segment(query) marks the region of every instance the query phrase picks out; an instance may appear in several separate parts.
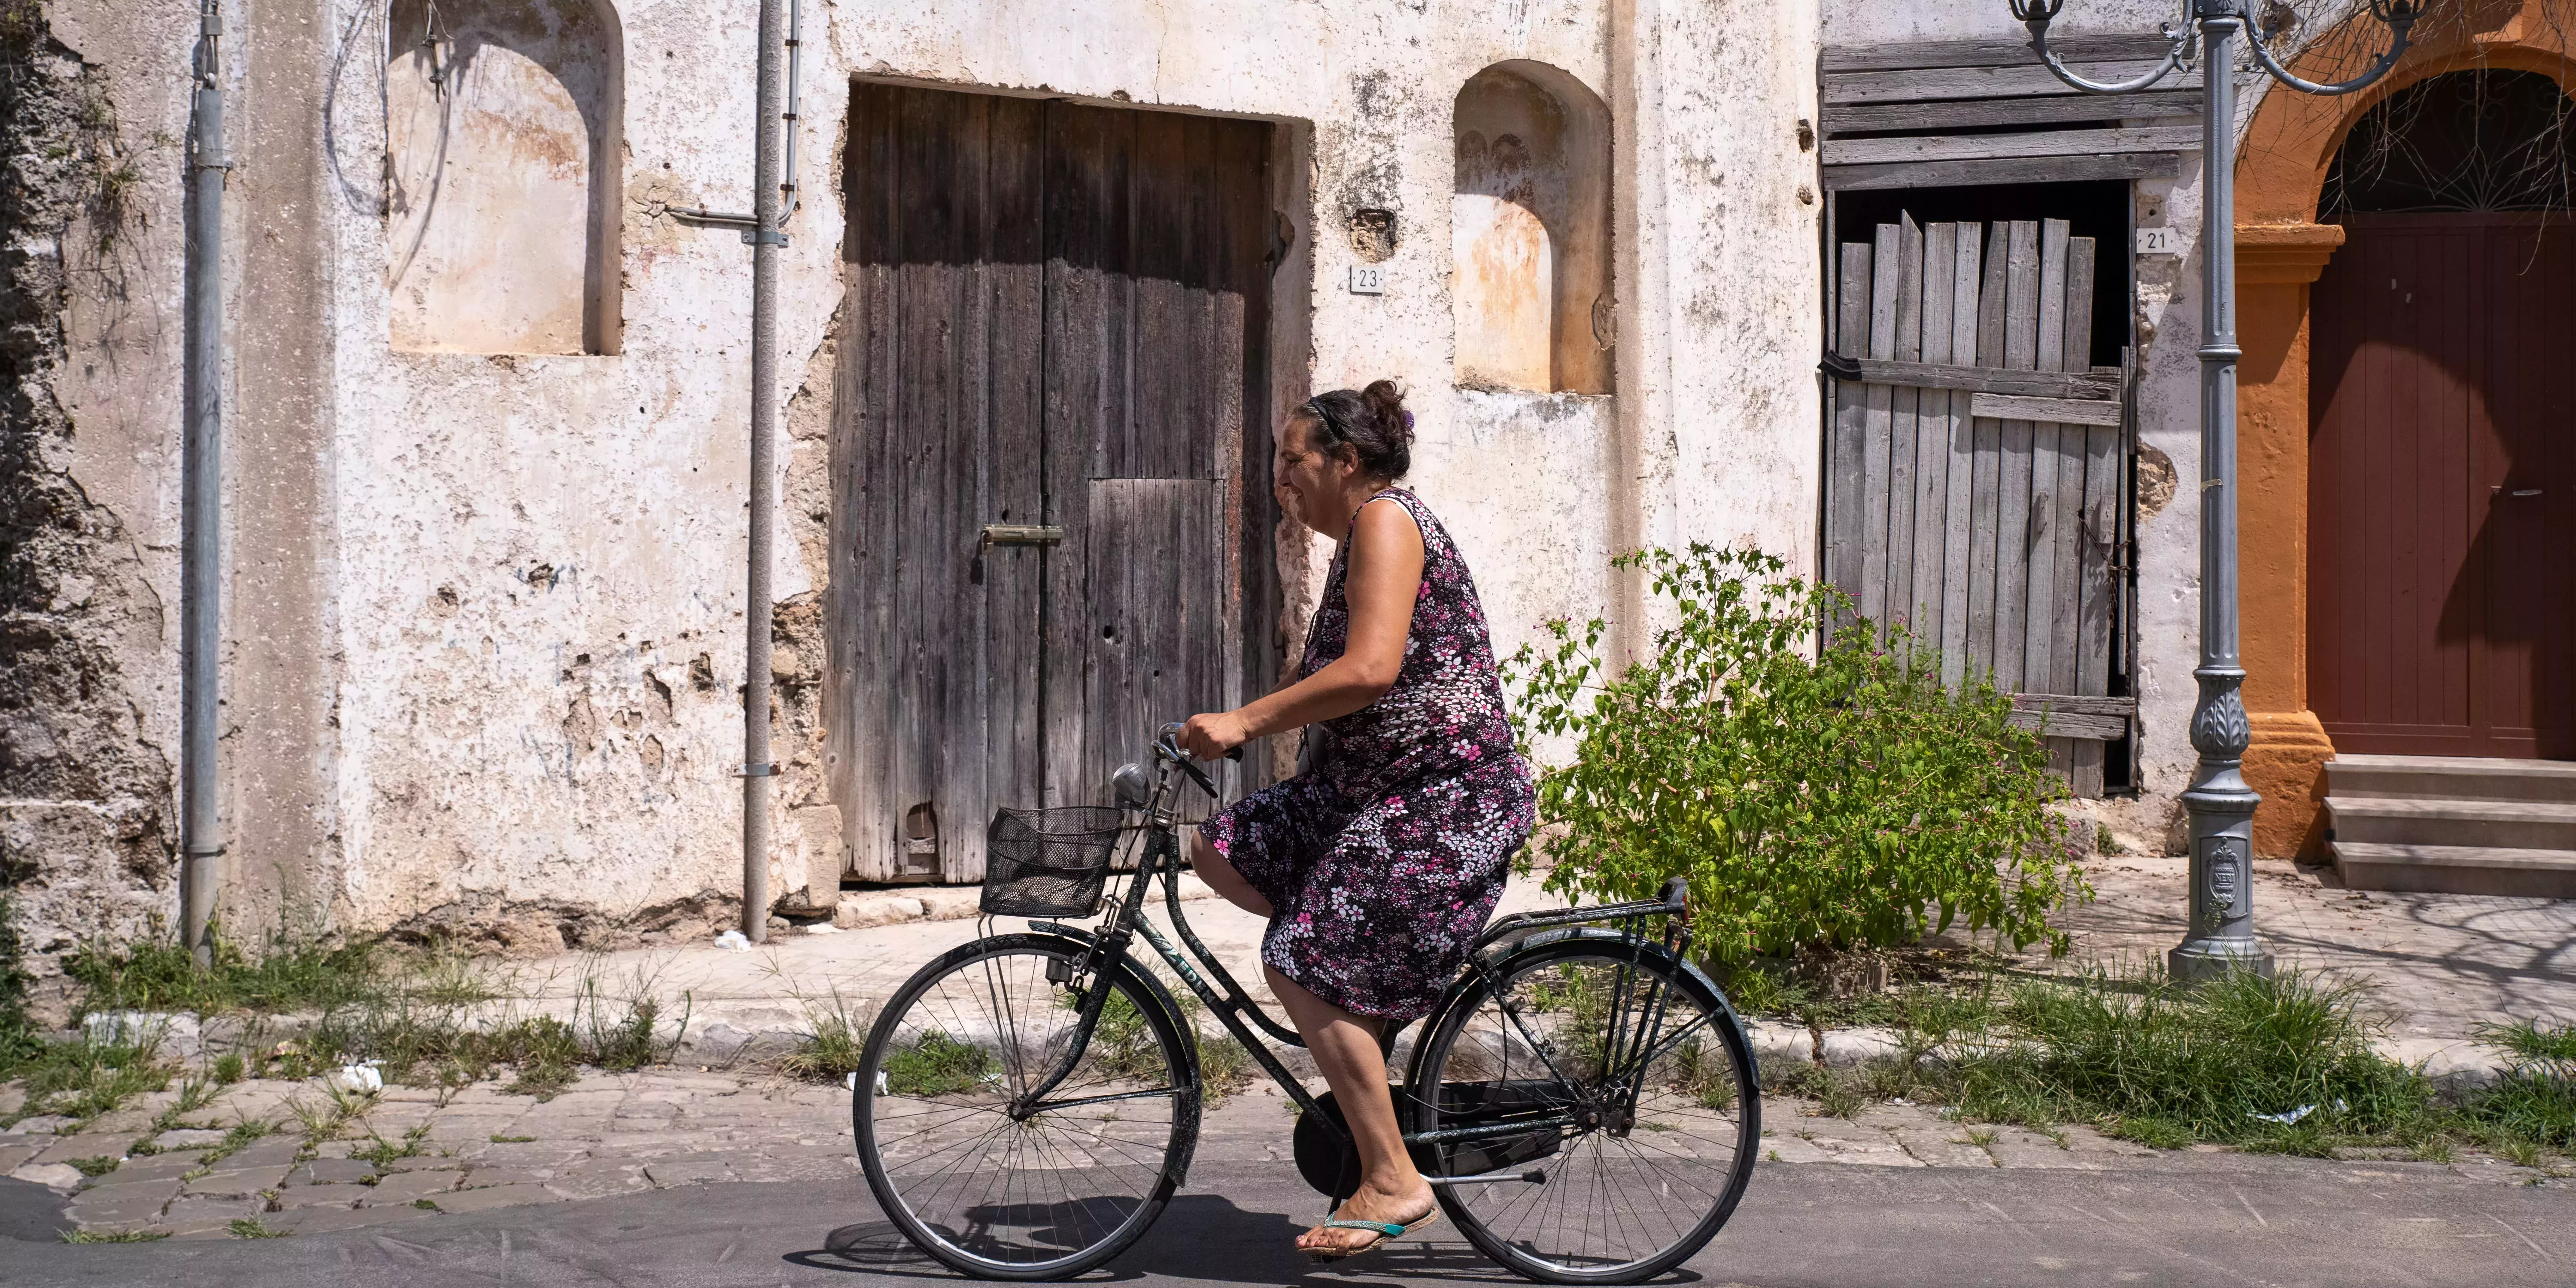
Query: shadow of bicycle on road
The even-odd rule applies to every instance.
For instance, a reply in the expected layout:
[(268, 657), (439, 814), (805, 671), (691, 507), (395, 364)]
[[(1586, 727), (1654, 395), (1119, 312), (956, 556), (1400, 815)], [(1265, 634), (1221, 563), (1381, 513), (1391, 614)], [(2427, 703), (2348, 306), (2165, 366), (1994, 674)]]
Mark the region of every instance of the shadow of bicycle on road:
[[(1078, 1282), (1107, 1284), (1152, 1279), (1275, 1285), (1325, 1285), (1372, 1281), (1518, 1284), (1526, 1282), (1457, 1239), (1406, 1238), (1383, 1252), (1341, 1263), (1314, 1264), (1293, 1246), (1305, 1223), (1278, 1212), (1249, 1211), (1218, 1195), (1183, 1195), (1174, 1199), (1161, 1219), (1133, 1248)], [(819, 1249), (788, 1254), (784, 1260), (809, 1268), (871, 1274), (895, 1278), (968, 1282), (965, 1278), (916, 1249), (888, 1220), (851, 1224), (832, 1231)], [(1653, 1281), (1660, 1284), (1693, 1284), (1699, 1277), (1683, 1270)]]

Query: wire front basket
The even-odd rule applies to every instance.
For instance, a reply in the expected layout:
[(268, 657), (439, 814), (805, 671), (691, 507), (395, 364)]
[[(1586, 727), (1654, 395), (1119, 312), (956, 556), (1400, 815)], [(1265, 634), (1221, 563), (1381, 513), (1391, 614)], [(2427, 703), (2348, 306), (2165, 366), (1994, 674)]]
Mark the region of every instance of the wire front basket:
[(986, 875), (979, 906), (984, 914), (1025, 917), (1085, 917), (1097, 912), (1122, 824), (1122, 811), (1112, 807), (1078, 806), (1037, 809), (999, 808), (988, 827)]

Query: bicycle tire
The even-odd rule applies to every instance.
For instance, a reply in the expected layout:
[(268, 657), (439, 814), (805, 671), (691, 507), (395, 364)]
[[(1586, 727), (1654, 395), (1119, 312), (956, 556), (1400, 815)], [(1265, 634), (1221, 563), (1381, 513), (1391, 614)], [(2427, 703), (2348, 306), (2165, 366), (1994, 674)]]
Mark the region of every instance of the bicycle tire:
[[(1134, 1018), (1106, 1013), (1073, 1076), (1048, 1094), (1047, 1101), (1083, 1100), (1077, 1110), (1047, 1111), (1014, 1121), (1008, 1112), (1009, 1082), (1024, 1088), (1050, 1071), (1079, 1019), (1068, 984), (1049, 980), (1048, 966), (1078, 967), (1087, 949), (1073, 938), (1013, 933), (963, 944), (917, 971), (890, 999), (871, 1027), (853, 1087), (853, 1133), (867, 1183), (886, 1216), (920, 1250), (960, 1273), (987, 1280), (1064, 1280), (1098, 1267), (1127, 1249), (1153, 1224), (1186, 1174), (1199, 1127), (1201, 1096), (1195, 1044), (1166, 988), (1126, 958), (1112, 964), (1103, 982)], [(977, 998), (989, 1002), (1000, 1018), (970, 1014)], [(1152, 1121), (1155, 1104), (1168, 1104), (1168, 1127)], [(1159, 1076), (1168, 1095), (1143, 1094)], [(1118, 1125), (1139, 1113), (1134, 1131)], [(889, 1130), (915, 1118), (914, 1130)]]
[[(1525, 1116), (1570, 1120), (1577, 1125), (1504, 1138), (1413, 1149), (1428, 1172), (1544, 1179), (1436, 1188), (1440, 1203), (1462, 1234), (1483, 1253), (1529, 1280), (1566, 1284), (1627, 1284), (1662, 1274), (1695, 1254), (1721, 1229), (1742, 1197), (1760, 1150), (1759, 1077), (1742, 1027), (1716, 985), (1657, 946), (1598, 930), (1573, 930), (1538, 936), (1502, 954), (1442, 1007), (1414, 1060), (1402, 1101), (1408, 1134)], [(1642, 1087), (1633, 1105), (1611, 1090), (1627, 1080), (1594, 1073), (1587, 1087), (1584, 1061), (1623, 1067), (1629, 1055), (1602, 1060), (1584, 1050), (1639, 1051), (1633, 1032), (1623, 1043), (1615, 998), (1597, 1019), (1583, 1018), (1585, 989), (1635, 997), (1640, 1024), (1659, 992), (1664, 1001)], [(1515, 1023), (1497, 999), (1521, 1006), (1524, 1018)], [(1546, 988), (1571, 999), (1551, 1010)]]

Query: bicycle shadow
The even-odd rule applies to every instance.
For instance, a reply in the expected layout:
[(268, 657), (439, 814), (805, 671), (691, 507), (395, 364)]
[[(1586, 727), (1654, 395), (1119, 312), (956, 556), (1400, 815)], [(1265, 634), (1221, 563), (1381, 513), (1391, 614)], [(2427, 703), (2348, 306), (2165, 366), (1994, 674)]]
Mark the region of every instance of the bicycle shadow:
[[(1457, 1238), (1408, 1237), (1386, 1251), (1344, 1263), (1311, 1263), (1292, 1243), (1307, 1224), (1282, 1213), (1246, 1210), (1221, 1195), (1178, 1195), (1158, 1222), (1137, 1244), (1107, 1266), (1077, 1282), (1120, 1283), (1152, 1278), (1269, 1285), (1334, 1285), (1373, 1281), (1519, 1284), (1525, 1282)], [(783, 1259), (807, 1268), (875, 1274), (891, 1278), (970, 1282), (914, 1248), (889, 1221), (878, 1220), (831, 1230), (820, 1249), (787, 1254)], [(1682, 1269), (1653, 1281), (1660, 1284), (1697, 1283), (1698, 1275)]]

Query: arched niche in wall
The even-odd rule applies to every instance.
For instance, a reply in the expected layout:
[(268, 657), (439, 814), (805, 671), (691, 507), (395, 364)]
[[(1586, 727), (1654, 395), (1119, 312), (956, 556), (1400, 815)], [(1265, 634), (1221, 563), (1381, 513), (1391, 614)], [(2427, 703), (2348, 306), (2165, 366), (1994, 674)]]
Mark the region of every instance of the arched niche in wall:
[(1454, 121), (1453, 286), (1457, 376), (1461, 383), (1549, 392), (1608, 393), (1613, 372), (1610, 255), (1610, 118), (1600, 98), (1572, 76), (1547, 64), (1515, 59), (1489, 67), (1470, 79), (1457, 96)]
[(618, 228), (621, 205), (622, 31), (608, 0), (392, 0), (387, 88), (390, 333), (395, 349), (478, 353), (601, 354), (617, 352), (620, 321)]

